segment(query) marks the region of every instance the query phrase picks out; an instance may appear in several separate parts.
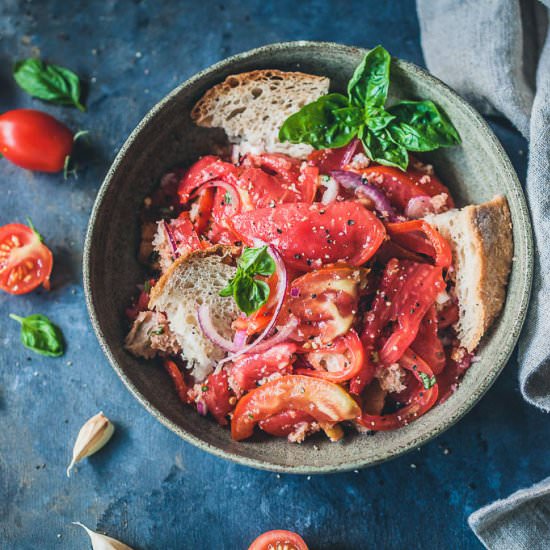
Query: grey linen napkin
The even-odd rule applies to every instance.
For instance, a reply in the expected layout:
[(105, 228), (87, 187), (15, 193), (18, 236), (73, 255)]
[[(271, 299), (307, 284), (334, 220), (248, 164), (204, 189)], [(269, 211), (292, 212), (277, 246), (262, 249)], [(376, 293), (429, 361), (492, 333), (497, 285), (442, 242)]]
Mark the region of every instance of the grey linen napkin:
[[(525, 399), (546, 412), (550, 412), (550, 284), (550, 40), (547, 36), (547, 19), (550, 0), (543, 3), (533, 0), (417, 0), (423, 52), (429, 70), (448, 84), (485, 114), (501, 114), (508, 118), (529, 141), (529, 163), (525, 190), (533, 221), (535, 242), (535, 271), (531, 303), (518, 348), (520, 388)], [(526, 548), (533, 550), (550, 547), (550, 477), (539, 484), (481, 509), (470, 517), (470, 525), (487, 548), (512, 550)]]

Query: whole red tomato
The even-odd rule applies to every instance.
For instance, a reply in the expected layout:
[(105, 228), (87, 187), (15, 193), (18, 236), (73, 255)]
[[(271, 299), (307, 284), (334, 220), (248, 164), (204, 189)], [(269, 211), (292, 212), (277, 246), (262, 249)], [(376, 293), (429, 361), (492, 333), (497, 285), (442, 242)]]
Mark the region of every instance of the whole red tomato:
[(0, 117), (0, 153), (7, 159), (18, 166), (29, 170), (47, 172), (58, 172), (64, 169), (66, 158), (70, 155), (73, 145), (73, 133), (63, 124), (50, 115), (37, 110), (19, 109), (5, 112)]

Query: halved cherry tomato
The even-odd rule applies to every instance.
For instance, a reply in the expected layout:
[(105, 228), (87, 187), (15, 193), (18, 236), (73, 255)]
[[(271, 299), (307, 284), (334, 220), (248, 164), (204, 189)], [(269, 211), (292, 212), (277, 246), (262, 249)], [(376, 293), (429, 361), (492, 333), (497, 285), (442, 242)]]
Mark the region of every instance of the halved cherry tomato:
[(324, 344), (347, 332), (353, 323), (358, 307), (360, 270), (343, 264), (338, 264), (308, 273), (292, 281), (281, 315), (283, 325), (287, 317), (292, 316), (296, 317), (300, 322), (293, 339), (300, 341), (318, 340)]
[(269, 417), (259, 423), (260, 428), (267, 433), (276, 437), (286, 437), (296, 429), (296, 425), (305, 422), (310, 423), (316, 421), (312, 416), (305, 412), (296, 410), (288, 410)]
[(260, 353), (254, 353), (242, 355), (234, 361), (230, 369), (231, 377), (240, 390), (250, 390), (256, 387), (259, 381), (275, 373), (288, 374), (292, 372), (292, 366), (293, 355), (297, 349), (297, 345), (293, 343), (283, 343), (274, 346), (267, 350)]
[[(441, 268), (427, 264), (420, 264), (406, 260), (393, 259), (387, 265), (381, 283), (379, 291), (365, 317), (365, 326), (362, 336), (362, 340), (366, 350), (375, 346), (383, 331), (390, 327), (391, 332), (379, 353), (380, 361), (389, 364), (398, 361), (416, 337), (420, 323), (428, 310), (433, 304), (437, 295), (445, 288)], [(397, 326), (389, 326), (395, 322)]]
[(238, 440), (246, 439), (253, 434), (254, 426), (259, 422), (273, 415), (290, 409), (303, 411), (309, 414), (321, 423), (334, 423), (355, 418), (360, 414), (360, 408), (353, 398), (340, 386), (329, 381), (298, 375), (287, 375), (267, 383), (251, 391), (242, 397), (237, 404), (231, 423), (231, 430), (233, 439)]
[(447, 268), (452, 264), (452, 255), (451, 248), (447, 240), (429, 223), (424, 220), (411, 220), (405, 222), (387, 223), (386, 228), (391, 238), (399, 244), (416, 252), (428, 255), (434, 258), (435, 265)]
[(351, 328), (347, 333), (334, 341), (331, 345), (307, 354), (306, 359), (313, 367), (313, 369), (297, 369), (296, 373), (323, 379), (338, 383), (343, 383), (358, 375), (363, 366), (364, 360), (364, 350), (360, 339), (356, 332)]
[(230, 401), (233, 394), (228, 385), (228, 376), (226, 370), (222, 370), (218, 373), (214, 373), (209, 376), (203, 384), (202, 389), (202, 395), (209, 411), (214, 417), (220, 425), (224, 426), (228, 424), (227, 416), (233, 407)]
[(46, 289), (50, 289), (50, 276), (53, 264), (53, 256), (49, 248), (44, 245), (39, 234), (29, 227), (22, 224), (13, 223), (0, 227), (0, 289), (11, 294), (26, 294), (42, 284)]
[(73, 133), (63, 124), (50, 115), (40, 111), (27, 109), (20, 109), (5, 112), (0, 117), (0, 152), (6, 159), (19, 166), (29, 170), (47, 172), (58, 172), (64, 169), (65, 163), (73, 148)]
[(393, 206), (403, 211), (407, 206), (410, 199), (417, 196), (434, 196), (443, 193), (447, 194), (447, 206), (451, 209), (454, 205), (449, 190), (435, 177), (430, 177), (423, 173), (420, 176), (417, 171), (405, 172), (393, 167), (375, 165), (377, 166), (371, 166), (361, 171), (362, 175), (372, 184), (376, 186), (382, 190), (388, 198)]
[[(368, 429), (376, 431), (383, 431), (396, 429), (406, 425), (415, 420), (426, 412), (434, 405), (437, 400), (438, 394), (438, 386), (434, 379), (433, 373), (429, 365), (421, 358), (411, 350), (407, 350), (400, 360), (399, 365), (413, 373), (415, 377), (419, 382), (417, 391), (413, 395), (409, 403), (404, 407), (393, 413), (385, 415), (373, 415), (365, 411), (358, 421)], [(426, 390), (427, 384), (431, 386)]]
[(293, 532), (284, 530), (273, 530), (264, 533), (253, 541), (248, 550), (309, 550), (304, 540), (297, 534)]
[(444, 369), (446, 360), (443, 345), (438, 336), (438, 323), (435, 305), (431, 305), (421, 322), (419, 328), (417, 335), (415, 339), (410, 346), (412, 351), (416, 353), (429, 364), (433, 372), (437, 375)]
[(164, 368), (167, 371), (173, 382), (177, 393), (181, 401), (188, 404), (192, 402), (188, 394), (189, 388), (186, 383), (183, 375), (176, 363), (172, 359), (165, 358), (163, 361)]
[(325, 205), (318, 203), (299, 203), (279, 204), (271, 208), (260, 209), (238, 215), (228, 221), (234, 231), (245, 243), (252, 244), (255, 238), (274, 245), (280, 252), (287, 265), (302, 271), (310, 271), (326, 264), (343, 260), (354, 266), (358, 266), (366, 262), (377, 250), (385, 238), (385, 228), (375, 215), (356, 202), (343, 201)]

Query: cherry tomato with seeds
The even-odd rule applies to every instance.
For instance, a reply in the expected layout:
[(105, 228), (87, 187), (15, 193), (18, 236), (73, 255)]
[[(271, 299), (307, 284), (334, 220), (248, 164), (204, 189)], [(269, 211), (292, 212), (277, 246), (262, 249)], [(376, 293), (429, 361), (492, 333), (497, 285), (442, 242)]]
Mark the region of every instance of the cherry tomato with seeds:
[(293, 532), (284, 530), (273, 530), (264, 533), (253, 541), (248, 550), (309, 550), (304, 540), (297, 534)]

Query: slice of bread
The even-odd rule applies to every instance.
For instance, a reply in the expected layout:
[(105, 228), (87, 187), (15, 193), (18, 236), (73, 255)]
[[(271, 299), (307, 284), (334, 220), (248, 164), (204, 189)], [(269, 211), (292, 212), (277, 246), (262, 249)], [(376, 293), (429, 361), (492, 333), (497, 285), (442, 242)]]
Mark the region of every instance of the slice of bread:
[(198, 126), (223, 128), (230, 142), (237, 145), (240, 153), (252, 152), (283, 153), (299, 158), (304, 158), (313, 150), (309, 145), (300, 144), (281, 143), (278, 138), (279, 129), (284, 121), (306, 104), (314, 101), (328, 92), (330, 79), (299, 72), (285, 72), (277, 70), (257, 70), (250, 72), (228, 76), (223, 82), (209, 89), (193, 108), (190, 116)]
[(213, 369), (215, 363), (224, 357), (224, 351), (209, 340), (201, 330), (197, 316), (197, 308), (204, 303), (209, 305), (214, 326), (226, 339), (232, 339), (233, 333), (230, 325), (239, 316), (239, 311), (233, 299), (219, 296), (219, 292), (224, 288), (236, 271), (235, 262), (241, 250), (237, 247), (217, 245), (204, 250), (196, 251), (177, 259), (151, 290), (149, 308), (165, 313), (171, 330), (182, 349), (182, 358), (188, 361), (188, 366), (197, 382), (203, 381)]
[(499, 314), (504, 304), (506, 295), (506, 287), (513, 257), (513, 243), (511, 217), (505, 196), (497, 196), (485, 204), (467, 206), (459, 210), (455, 209), (441, 214), (427, 216), (426, 220), (435, 226), (444, 237), (448, 239), (452, 247), (455, 272), (455, 291), (459, 306), (459, 321), (455, 327), (462, 346), (471, 352), (477, 347), (481, 338)]

